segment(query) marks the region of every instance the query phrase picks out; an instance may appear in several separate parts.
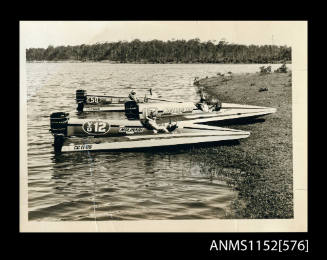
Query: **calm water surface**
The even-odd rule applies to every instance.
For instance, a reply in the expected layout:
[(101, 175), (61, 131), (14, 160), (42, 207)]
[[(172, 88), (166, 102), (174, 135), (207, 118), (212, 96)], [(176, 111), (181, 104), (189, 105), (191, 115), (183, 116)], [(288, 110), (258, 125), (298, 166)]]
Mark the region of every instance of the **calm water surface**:
[[(88, 63), (28, 63), (26, 67), (28, 118), (28, 196), (29, 220), (57, 221), (62, 220), (123, 220), (224, 218), (230, 204), (236, 196), (236, 192), (224, 182), (209, 175), (199, 169), (200, 162), (194, 161), (192, 147), (169, 151), (147, 152), (103, 152), (91, 153), (87, 152), (58, 155), (54, 155), (52, 146), (53, 138), (49, 132), (49, 116), (52, 111), (74, 111), (76, 107), (75, 98), (75, 89), (85, 89), (90, 93), (101, 93), (127, 95), (131, 89), (135, 89), (138, 94), (143, 95), (150, 87), (159, 96), (190, 101), (197, 100), (193, 83), (194, 77), (214, 76), (219, 72), (224, 73), (231, 71), (235, 73), (257, 72), (261, 65), (199, 64), (122, 64)], [(279, 66), (275, 64), (273, 70)]]

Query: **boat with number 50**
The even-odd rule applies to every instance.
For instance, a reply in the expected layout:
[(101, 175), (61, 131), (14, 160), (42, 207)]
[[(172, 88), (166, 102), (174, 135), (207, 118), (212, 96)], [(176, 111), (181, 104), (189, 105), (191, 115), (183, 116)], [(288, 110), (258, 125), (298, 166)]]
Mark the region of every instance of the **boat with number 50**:
[[(275, 108), (264, 107), (260, 106), (226, 103), (221, 103), (218, 98), (210, 99), (203, 102), (186, 102), (152, 98), (138, 99), (138, 102), (131, 100), (127, 97), (92, 95), (86, 95), (86, 90), (76, 90), (76, 101), (78, 102), (78, 106), (77, 110), (80, 112), (105, 112), (100, 114), (107, 118), (109, 112), (124, 112), (125, 118), (132, 120), (143, 120), (150, 112), (154, 112), (157, 115), (158, 119), (167, 118), (171, 118), (180, 121), (187, 121), (191, 123), (203, 123), (215, 121), (223, 121), (239, 119), (262, 117), (276, 112)], [(85, 105), (89, 105), (86, 110)], [(202, 108), (207, 107), (207, 109)]]

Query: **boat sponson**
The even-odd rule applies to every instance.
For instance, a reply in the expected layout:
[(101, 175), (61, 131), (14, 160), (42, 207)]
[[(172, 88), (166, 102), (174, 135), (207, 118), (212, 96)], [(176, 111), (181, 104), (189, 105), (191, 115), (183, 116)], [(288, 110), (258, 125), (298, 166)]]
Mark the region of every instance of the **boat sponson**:
[(97, 138), (93, 137), (81, 138), (66, 138), (62, 148), (62, 152), (87, 151), (114, 150), (159, 147), (164, 147), (180, 145), (217, 142), (247, 138), (250, 134), (249, 132), (225, 128), (209, 126), (205, 126), (190, 124), (184, 124), (182, 128), (178, 128), (173, 133), (165, 134), (156, 134), (152, 132), (145, 135), (143, 134), (139, 134), (106, 138)]

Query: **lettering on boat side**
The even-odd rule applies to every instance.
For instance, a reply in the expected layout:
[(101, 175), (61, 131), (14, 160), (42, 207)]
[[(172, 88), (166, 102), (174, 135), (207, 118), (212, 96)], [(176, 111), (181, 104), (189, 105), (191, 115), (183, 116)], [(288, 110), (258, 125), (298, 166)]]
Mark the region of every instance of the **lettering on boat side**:
[(158, 110), (158, 108), (156, 108), (150, 107), (152, 108), (148, 108), (144, 109), (143, 113), (146, 114), (148, 114), (153, 111), (157, 112), (158, 115), (167, 114), (176, 114), (189, 112), (193, 111), (193, 107), (166, 107), (162, 109)]
[(110, 128), (110, 126), (108, 122), (106, 122), (97, 120), (95, 121), (89, 121), (85, 122), (82, 126), (83, 131), (88, 134), (91, 135), (103, 135), (109, 132)]
[(129, 134), (140, 133), (144, 131), (144, 128), (140, 128), (124, 127), (120, 127), (119, 129), (119, 133), (124, 133)]
[(92, 149), (92, 145), (90, 144), (87, 144), (83, 145), (76, 145), (74, 146), (74, 150), (87, 150)]
[(94, 111), (99, 111), (100, 109), (100, 107), (90, 107), (85, 110)]

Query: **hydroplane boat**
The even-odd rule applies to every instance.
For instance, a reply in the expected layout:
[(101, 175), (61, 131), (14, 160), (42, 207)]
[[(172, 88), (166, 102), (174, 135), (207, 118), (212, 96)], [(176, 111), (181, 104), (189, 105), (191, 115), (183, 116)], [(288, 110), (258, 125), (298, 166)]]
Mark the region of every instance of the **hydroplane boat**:
[[(276, 112), (275, 108), (264, 107), (260, 106), (235, 104), (229, 103), (221, 103), (217, 99), (216, 103), (208, 103), (211, 107), (211, 109), (206, 111), (201, 108), (200, 103), (176, 101), (154, 98), (145, 98), (137, 102), (131, 100), (127, 97), (91, 95), (86, 95), (85, 90), (77, 90), (76, 95), (76, 100), (81, 108), (76, 110), (83, 112), (89, 111), (90, 112), (124, 112), (126, 118), (130, 120), (143, 120), (151, 112), (155, 112), (159, 120), (169, 117), (174, 118), (179, 121), (188, 121), (194, 123), (204, 123), (208, 122), (259, 117), (271, 114)], [(102, 113), (102, 114), (105, 119), (107, 113)], [(85, 105), (89, 105), (86, 110)]]
[(169, 132), (156, 132), (149, 128), (140, 120), (110, 120), (69, 118), (68, 113), (58, 112), (50, 114), (50, 131), (54, 137), (54, 147), (56, 153), (66, 152), (87, 151), (119, 150), (161, 147), (170, 147), (180, 145), (186, 145), (202, 143), (209, 143), (247, 138), (250, 134), (249, 132), (225, 128), (195, 124), (187, 122), (180, 122), (173, 124), (164, 125)]

